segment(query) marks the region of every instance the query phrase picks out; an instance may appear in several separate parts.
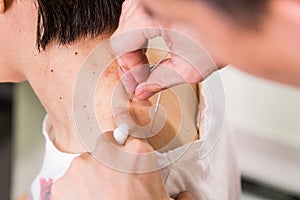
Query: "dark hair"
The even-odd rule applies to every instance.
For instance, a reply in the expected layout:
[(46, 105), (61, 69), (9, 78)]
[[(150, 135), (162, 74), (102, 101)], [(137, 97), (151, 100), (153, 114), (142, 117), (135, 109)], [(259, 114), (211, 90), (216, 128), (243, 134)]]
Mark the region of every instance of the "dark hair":
[(257, 22), (262, 18), (262, 16), (266, 14), (269, 0), (206, 0), (207, 3), (215, 8), (221, 12), (224, 13), (232, 19), (233, 21), (243, 25), (252, 26), (256, 26), (260, 23)]
[(87, 36), (95, 37), (101, 34), (111, 32), (117, 28), (122, 7), (123, 0), (37, 0), (38, 4), (37, 38), (37, 43), (38, 49), (45, 49), (48, 44), (52, 41), (54, 41), (61, 45), (69, 44), (75, 41), (76, 39)]

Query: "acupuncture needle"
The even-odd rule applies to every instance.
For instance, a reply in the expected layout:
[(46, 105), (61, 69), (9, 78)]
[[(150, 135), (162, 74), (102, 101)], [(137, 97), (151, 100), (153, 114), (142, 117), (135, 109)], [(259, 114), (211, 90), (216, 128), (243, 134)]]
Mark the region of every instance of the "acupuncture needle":
[(158, 95), (158, 96), (155, 109), (155, 113), (159, 112), (158, 111), (158, 110), (160, 103), (162, 94), (161, 91)]
[(169, 51), (165, 56), (160, 59), (155, 65), (150, 68), (150, 73), (152, 73), (162, 62), (163, 61), (168, 57), (169, 53)]
[[(168, 57), (169, 53), (168, 53), (158, 61), (155, 65), (150, 68), (150, 73), (151, 73), (160, 65), (162, 61), (166, 59)], [(158, 111), (158, 110), (160, 103), (162, 95), (162, 94), (163, 93), (159, 92), (157, 100), (155, 109), (155, 113), (159, 112)], [(154, 117), (156, 116), (155, 114)]]
[[(120, 145), (124, 145), (128, 137), (129, 132), (127, 124), (122, 124), (114, 130), (113, 134), (115, 139)], [(163, 93), (159, 92), (155, 107), (154, 115), (153, 120), (151, 127), (151, 132), (153, 132), (154, 121), (156, 117), (156, 115), (158, 111), (162, 95), (162, 94)], [(150, 73), (151, 73), (160, 65), (162, 61), (166, 59), (169, 54), (168, 52), (167, 54), (158, 61), (155, 65), (150, 68)], [(125, 71), (122, 66), (119, 66), (122, 72), (124, 73)], [(124, 78), (127, 79), (127, 77)]]
[[(157, 100), (155, 105), (155, 109), (153, 118), (150, 131), (151, 131), (152, 134), (153, 132), (153, 130), (154, 124), (158, 110), (160, 105), (162, 94), (162, 92), (159, 92), (158, 95)], [(150, 73), (151, 73), (160, 65), (162, 61), (166, 59), (168, 57), (169, 53), (168, 53), (158, 61), (154, 66), (150, 68)]]

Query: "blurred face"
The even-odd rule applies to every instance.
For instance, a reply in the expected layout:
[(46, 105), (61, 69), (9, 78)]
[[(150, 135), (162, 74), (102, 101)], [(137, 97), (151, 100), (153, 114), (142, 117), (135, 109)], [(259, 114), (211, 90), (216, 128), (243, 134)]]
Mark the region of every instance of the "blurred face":
[(19, 1), (13, 0), (9, 0), (6, 5), (6, 9), (4, 13), (0, 13), (0, 70), (0, 82), (14, 82), (23, 81), (24, 77), (22, 71), (25, 66), (29, 65), (33, 57), (37, 53), (35, 43), (35, 35), (37, 14), (37, 10), (35, 4), (33, 0)]
[(299, 54), (300, 50), (300, 4), (298, 0), (270, 1), (268, 8), (268, 12), (262, 19), (262, 21), (258, 22), (259, 28), (255, 30), (248, 27), (237, 24), (223, 14), (218, 12), (201, 0), (155, 0), (149, 1), (143, 0), (142, 4), (152, 15), (165, 23), (177, 24), (186, 28), (197, 34), (190, 35), (199, 42), (224, 63), (232, 64), (236, 67), (255, 75), (280, 82), (286, 83), (291, 85), (300, 86), (300, 58)]

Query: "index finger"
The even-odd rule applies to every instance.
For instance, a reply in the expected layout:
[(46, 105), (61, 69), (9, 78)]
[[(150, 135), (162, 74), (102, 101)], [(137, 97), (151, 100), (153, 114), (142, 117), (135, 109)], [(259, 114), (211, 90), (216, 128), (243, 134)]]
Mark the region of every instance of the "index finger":
[[(133, 10), (135, 11), (130, 10), (131, 14), (127, 16), (123, 13), (121, 18), (122, 22), (119, 27), (116, 31), (112, 36), (110, 40), (111, 46), (114, 51), (118, 56), (117, 60), (124, 74), (130, 72), (133, 78), (129, 79), (130, 80), (122, 79), (122, 80), (126, 89), (128, 93), (133, 92), (131, 88), (139, 83), (144, 82), (147, 78), (149, 74), (149, 63), (145, 51), (149, 39), (162, 35), (159, 30), (154, 31), (148, 28), (157, 26), (152, 18), (148, 16), (144, 10), (144, 8), (139, 5)], [(124, 5), (124, 12), (128, 12), (129, 9)]]

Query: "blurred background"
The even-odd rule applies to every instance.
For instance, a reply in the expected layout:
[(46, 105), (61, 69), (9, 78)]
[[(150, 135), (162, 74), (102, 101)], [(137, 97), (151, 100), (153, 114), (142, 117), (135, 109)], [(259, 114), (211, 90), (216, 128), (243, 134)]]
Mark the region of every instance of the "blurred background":
[(244, 194), (243, 199), (247, 200), (254, 199), (272, 199), (285, 200), (300, 199), (300, 90), (298, 89), (278, 84), (250, 76), (230, 67), (221, 72), (225, 89), (226, 99), (227, 117), (233, 129), (236, 140), (240, 167), (243, 177), (243, 186)]
[[(243, 200), (259, 199), (290, 200), (300, 199), (300, 90), (251, 77), (235, 69), (229, 67), (220, 72), (222, 77), (226, 94), (226, 114), (235, 134), (241, 171), (243, 175)], [(0, 169), (0, 200), (12, 199), (25, 193), (29, 190), (30, 184), (40, 169), (44, 147), (44, 143), (41, 132), (42, 121), (45, 115), (44, 110), (26, 82), (14, 85), (0, 84), (0, 155), (1, 160)]]

